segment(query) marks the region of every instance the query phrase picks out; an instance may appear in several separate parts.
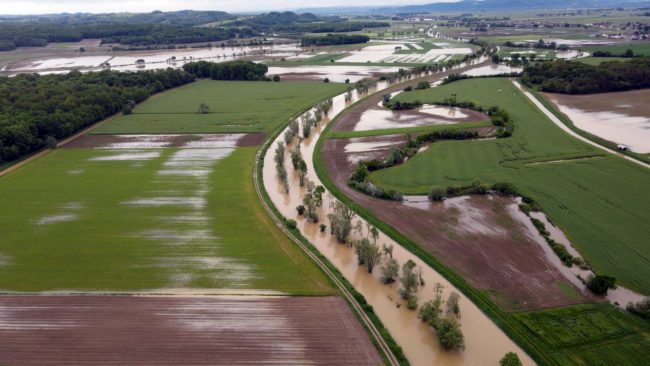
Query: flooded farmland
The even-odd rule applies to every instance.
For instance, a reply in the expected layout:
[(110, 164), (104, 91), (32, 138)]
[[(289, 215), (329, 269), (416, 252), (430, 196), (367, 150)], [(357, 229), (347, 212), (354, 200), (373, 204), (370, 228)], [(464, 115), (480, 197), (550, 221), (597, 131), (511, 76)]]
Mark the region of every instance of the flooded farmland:
[(365, 331), (343, 299), (338, 297), (196, 296), (183, 297), (169, 296), (4, 296), (0, 298), (0, 338), (4, 339), (0, 351), (0, 363), (27, 365), (117, 365), (121, 364), (156, 365), (251, 365), (263, 363), (283, 365), (342, 364), (342, 360), (350, 364), (368, 366), (381, 364), (382, 360)]
[[(416, 317), (417, 313), (406, 309), (405, 304), (399, 297), (396, 284), (384, 285), (379, 279), (379, 270), (369, 275), (366, 269), (358, 265), (353, 250), (347, 246), (339, 244), (329, 233), (319, 231), (318, 224), (310, 223), (298, 216), (295, 209), (302, 201), (305, 191), (304, 187), (300, 187), (298, 173), (289, 171), (290, 192), (286, 193), (277, 177), (272, 153), (266, 153), (263, 174), (264, 184), (274, 204), (283, 216), (297, 220), (299, 230), (325, 255), (367, 300), (371, 305), (391, 334), (403, 349), (410, 362), (414, 365), (428, 365), (432, 364), (461, 365), (496, 364), (503, 354), (509, 351), (517, 351), (525, 365), (533, 365), (533, 361), (473, 303), (461, 295), (460, 305), (462, 314), (461, 322), (467, 348), (461, 352), (446, 352), (441, 348), (432, 329)], [(425, 285), (419, 291), (420, 303), (433, 298), (433, 286), (437, 281), (445, 286), (444, 298), (452, 291), (460, 292), (432, 268), (387, 236), (380, 232), (378, 242), (394, 245), (393, 256), (401, 264), (412, 259), (422, 271), (422, 275)], [(299, 147), (308, 167), (308, 179), (316, 184), (322, 184), (314, 171), (313, 160), (314, 148), (320, 133), (319, 127)], [(317, 210), (324, 223), (329, 223), (324, 219), (331, 211), (330, 204), (335, 200), (329, 193), (324, 193), (322, 207)], [(329, 115), (331, 119), (345, 108), (344, 95), (334, 98), (334, 106)], [(284, 166), (291, 167), (289, 154), (285, 154)], [(283, 139), (280, 135), (270, 146), (274, 148), (275, 144)], [(362, 228), (360, 235), (367, 236), (367, 230)], [(387, 84), (379, 84), (378, 89), (385, 89)], [(294, 142), (287, 150), (294, 148)]]
[(567, 95), (546, 93), (545, 96), (555, 104), (561, 112), (568, 116), (576, 127), (609, 141), (626, 145), (632, 150), (639, 153), (650, 153), (650, 103), (650, 89), (589, 95)]
[(268, 71), (268, 75), (278, 75), (284, 80), (322, 80), (326, 78), (334, 82), (343, 82), (347, 80), (353, 83), (364, 78), (378, 76), (385, 73), (391, 73), (396, 72), (400, 69), (396, 67), (366, 66), (329, 65), (323, 66), (306, 66), (284, 67), (271, 66)]

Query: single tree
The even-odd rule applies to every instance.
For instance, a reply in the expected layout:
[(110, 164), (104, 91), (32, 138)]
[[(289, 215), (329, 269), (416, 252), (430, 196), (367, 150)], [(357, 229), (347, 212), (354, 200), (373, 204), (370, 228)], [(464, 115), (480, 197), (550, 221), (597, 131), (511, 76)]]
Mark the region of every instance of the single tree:
[(399, 264), (395, 259), (391, 258), (381, 267), (381, 279), (383, 283), (387, 284), (391, 283), (395, 281), (399, 273)]
[(500, 366), (521, 366), (522, 364), (517, 354), (513, 352), (509, 352), (504, 355), (504, 356), (500, 361)]

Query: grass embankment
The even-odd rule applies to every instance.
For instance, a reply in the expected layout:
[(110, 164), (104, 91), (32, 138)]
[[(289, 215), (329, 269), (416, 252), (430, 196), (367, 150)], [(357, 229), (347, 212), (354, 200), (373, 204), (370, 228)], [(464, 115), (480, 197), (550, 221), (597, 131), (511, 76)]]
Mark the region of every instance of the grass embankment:
[[(467, 296), (532, 357), (541, 365), (576, 365), (609, 364), (614, 357), (620, 357), (620, 350), (630, 344), (630, 349), (647, 348), (650, 343), (647, 328), (636, 318), (624, 313), (610, 305), (597, 305), (598, 313), (587, 312), (580, 306), (557, 310), (550, 309), (533, 313), (507, 313), (491, 301), (488, 295), (472, 287), (458, 274), (445, 266), (429, 253), (398, 231), (376, 218), (370, 210), (357, 204), (339, 191), (329, 177), (321, 151), (324, 139), (320, 139), (316, 148), (317, 153), (314, 160), (315, 168), (322, 181), (336, 197), (351, 207), (360, 215), (437, 270)], [(584, 335), (579, 341), (573, 341), (580, 346), (565, 344), (559, 346), (540, 339), (545, 334), (537, 327), (552, 327), (553, 323), (549, 319), (559, 316), (563, 317), (571, 312), (571, 317), (566, 317), (567, 324), (592, 324), (591, 336)], [(493, 94), (498, 90), (506, 90), (511, 84), (506, 79), (495, 79), (504, 81), (495, 89), (488, 89)], [(526, 103), (526, 99), (517, 99), (516, 90), (510, 89), (510, 96), (505, 96), (503, 100), (515, 98), (515, 103)], [(633, 365), (642, 365), (645, 356), (629, 355)], [(518, 124), (514, 135), (522, 134), (531, 138), (536, 138), (530, 131), (522, 130)], [(601, 316), (605, 316), (615, 319), (616, 323), (604, 324), (596, 319)], [(578, 146), (579, 155), (588, 156), (594, 152)], [(487, 144), (492, 141), (453, 141), (458, 144), (465, 143)], [(575, 150), (567, 149), (564, 156), (576, 156)], [(514, 144), (521, 147), (521, 154), (526, 152), (522, 140)], [(499, 144), (499, 148), (512, 152), (518, 150)], [(466, 157), (456, 159), (459, 164), (469, 164)], [(608, 340), (596, 335), (600, 331), (608, 333)], [(327, 129), (337, 122), (333, 121), (327, 126), (323, 136), (327, 134)], [(614, 327), (623, 327), (625, 332), (617, 332)], [(457, 86), (465, 82), (456, 82), (448, 86)], [(539, 123), (538, 116), (529, 123)], [(494, 79), (479, 79), (482, 81), (495, 82)], [(466, 89), (475, 89), (476, 85), (469, 85)], [(493, 142), (502, 143), (508, 139), (501, 139)], [(480, 165), (484, 161), (478, 160), (475, 164)], [(444, 142), (436, 142), (430, 148)], [(513, 113), (516, 122), (520, 119)], [(604, 156), (595, 159), (607, 160)], [(461, 153), (463, 149), (458, 149), (456, 153)], [(472, 155), (473, 160), (478, 155)]]
[[(122, 116), (94, 130), (92, 134), (152, 134), (175, 133), (201, 133), (270, 132), (286, 120), (287, 114), (305, 105), (312, 105), (321, 100), (324, 95), (331, 95), (345, 91), (345, 84), (329, 83), (316, 86), (314, 82), (248, 82), (203, 80), (154, 96), (136, 107), (131, 115)], [(209, 107), (209, 114), (198, 114), (200, 103), (206, 103)]]
[(606, 154), (595, 148), (572, 138), (554, 125), (521, 94), (506, 78), (464, 80), (425, 91), (401, 94), (395, 98), (402, 101), (436, 102), (456, 93), (458, 100), (469, 100), (483, 106), (498, 105), (508, 111), (515, 123), (515, 133), (510, 138), (487, 141), (444, 141), (433, 144), (427, 151), (417, 155), (405, 164), (373, 173), (370, 180), (384, 188), (407, 193), (425, 193), (433, 186), (441, 187), (466, 185), (478, 178), (487, 183), (509, 181), (516, 185), (520, 191), (538, 201), (551, 220), (564, 230), (574, 244), (597, 271), (617, 277), (620, 283), (646, 294), (650, 292), (650, 250), (645, 243), (650, 235), (650, 212), (646, 209), (650, 204), (650, 197), (646, 194), (650, 172), (618, 157)]

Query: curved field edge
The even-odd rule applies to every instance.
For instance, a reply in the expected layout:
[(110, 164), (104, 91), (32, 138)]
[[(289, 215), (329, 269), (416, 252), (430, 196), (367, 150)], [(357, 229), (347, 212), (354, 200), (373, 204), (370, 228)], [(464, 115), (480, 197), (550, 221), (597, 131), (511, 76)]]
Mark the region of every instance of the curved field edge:
[[(407, 194), (425, 194), (433, 187), (446, 187), (472, 183), (472, 179), (479, 178), (486, 184), (510, 182), (523, 194), (536, 200), (552, 222), (563, 231), (585, 259), (600, 273), (615, 276), (618, 283), (643, 294), (648, 292), (648, 250), (643, 244), (647, 236), (648, 200), (646, 189), (650, 171), (637, 166), (637, 162), (629, 158), (601, 151), (600, 146), (552, 122), (535, 104), (536, 100), (528, 98), (505, 79), (492, 78), (459, 81), (410, 96), (425, 101), (442, 99), (452, 91), (483, 105), (498, 104), (507, 109), (516, 121), (514, 136), (481, 144), (465, 141), (445, 141), (434, 144), (430, 148), (401, 165), (373, 172), (369, 180), (384, 189), (392, 189)], [(502, 87), (506, 94), (498, 95), (493, 92)]]
[(365, 97), (347, 107), (335, 118), (326, 125), (320, 136), (315, 147), (314, 162), (314, 167), (319, 178), (330, 192), (339, 200), (353, 209), (356, 213), (403, 246), (433, 268), (448, 280), (473, 302), (515, 342), (531, 356), (537, 363), (547, 365), (557, 365), (556, 361), (540, 348), (533, 338), (529, 335), (527, 330), (513, 318), (488, 299), (487, 295), (474, 288), (457, 273), (444, 265), (434, 257), (421, 248), (414, 242), (391, 226), (380, 220), (364, 207), (359, 205), (340, 191), (329, 176), (322, 152), (322, 144), (327, 138), (330, 129), (351, 108), (365, 99)]
[(560, 111), (558, 109), (554, 103), (550, 101), (534, 89), (522, 84), (526, 89), (529, 92), (547, 109), (552, 113), (564, 124), (570, 129), (580, 135), (600, 145), (610, 149), (615, 150), (622, 154), (645, 163), (650, 163), (650, 155), (645, 155), (628, 150), (624, 151), (619, 151), (617, 148), (618, 144), (615, 143), (588, 132), (577, 127), (569, 117)]
[[(284, 123), (277, 127), (268, 137), (256, 154), (255, 168), (253, 178), (258, 196), (268, 213), (276, 222), (291, 240), (316, 258), (323, 264), (324, 268), (319, 265), (320, 269), (334, 284), (338, 283), (342, 285), (344, 290), (352, 294), (352, 299), (344, 295), (344, 298), (359, 321), (371, 337), (373, 343), (384, 360), (389, 364), (395, 362), (390, 362), (389, 358), (395, 358), (400, 366), (410, 365), (401, 348), (393, 338), (374, 311), (371, 305), (367, 303), (364, 296), (355, 290), (353, 286), (327, 258), (302, 235), (298, 229), (291, 229), (281, 223), (286, 222), (282, 214), (277, 210), (264, 186), (263, 175), (264, 158), (272, 142), (286, 127), (292, 120), (310, 110), (313, 107), (308, 107), (295, 114)], [(377, 329), (382, 340), (379, 340), (366, 322), (364, 315), (370, 320), (372, 326)], [(380, 344), (383, 340), (392, 354), (390, 357)], [(340, 93), (336, 93), (322, 99), (323, 101)], [(363, 315), (359, 312), (363, 310)]]

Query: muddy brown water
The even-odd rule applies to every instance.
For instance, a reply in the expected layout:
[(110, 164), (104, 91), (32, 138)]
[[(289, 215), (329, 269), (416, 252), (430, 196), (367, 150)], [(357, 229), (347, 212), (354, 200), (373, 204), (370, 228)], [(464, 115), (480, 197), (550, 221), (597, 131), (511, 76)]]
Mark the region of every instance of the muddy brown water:
[[(517, 352), (525, 365), (533, 365), (534, 361), (499, 328), (475, 305), (461, 294), (460, 304), (462, 316), (460, 320), (465, 337), (466, 350), (458, 352), (446, 352), (440, 346), (432, 329), (417, 318), (417, 312), (408, 310), (397, 294), (398, 284), (384, 285), (379, 279), (380, 271), (376, 270), (370, 275), (364, 267), (358, 266), (352, 249), (340, 244), (327, 232), (321, 233), (318, 228), (318, 224), (310, 223), (298, 216), (295, 207), (302, 203), (305, 189), (299, 186), (299, 177), (292, 169), (289, 154), (285, 154), (285, 166), (289, 172), (290, 191), (286, 194), (276, 175), (273, 153), (276, 143), (282, 140), (281, 134), (271, 145), (269, 152), (265, 155), (263, 174), (264, 185), (272, 201), (282, 215), (297, 220), (299, 229), (305, 236), (353, 285), (367, 300), (396, 341), (403, 349), (410, 362), (414, 365), (467, 365), (498, 364), (499, 359), (507, 352), (512, 351)], [(438, 273), (400, 245), (381, 232), (377, 242), (394, 245), (393, 257), (401, 264), (412, 259), (422, 271), (422, 276), (426, 285), (419, 290), (420, 303), (433, 298), (433, 285), (438, 282), (445, 286), (444, 296), (447, 297), (451, 291), (460, 292)], [(313, 162), (314, 147), (320, 135), (320, 128), (316, 128), (309, 139), (304, 141), (300, 148), (308, 167), (308, 179), (316, 184), (322, 184), (314, 171)], [(329, 193), (325, 193), (322, 207), (317, 211), (323, 223), (330, 224), (326, 218), (330, 210), (330, 205), (334, 200)], [(345, 108), (344, 95), (334, 97), (334, 106), (329, 117), (334, 117)], [(376, 104), (380, 94), (361, 104), (368, 105)], [(390, 89), (386, 83), (379, 83), (377, 90)], [(365, 227), (360, 235), (367, 235)], [(295, 141), (287, 150), (294, 148)], [(354, 93), (354, 100), (360, 97)]]
[(641, 153), (650, 153), (650, 147), (650, 93), (650, 89), (587, 95), (568, 95), (545, 93), (543, 94), (556, 105), (562, 113), (568, 116), (577, 127), (604, 139), (620, 144), (628, 145), (631, 150)]
[(0, 364), (15, 365), (254, 365), (264, 364), (379, 365), (382, 361), (365, 331), (342, 298), (336, 297), (294, 297), (220, 296), (198, 297), (152, 296), (45, 296), (0, 296)]

